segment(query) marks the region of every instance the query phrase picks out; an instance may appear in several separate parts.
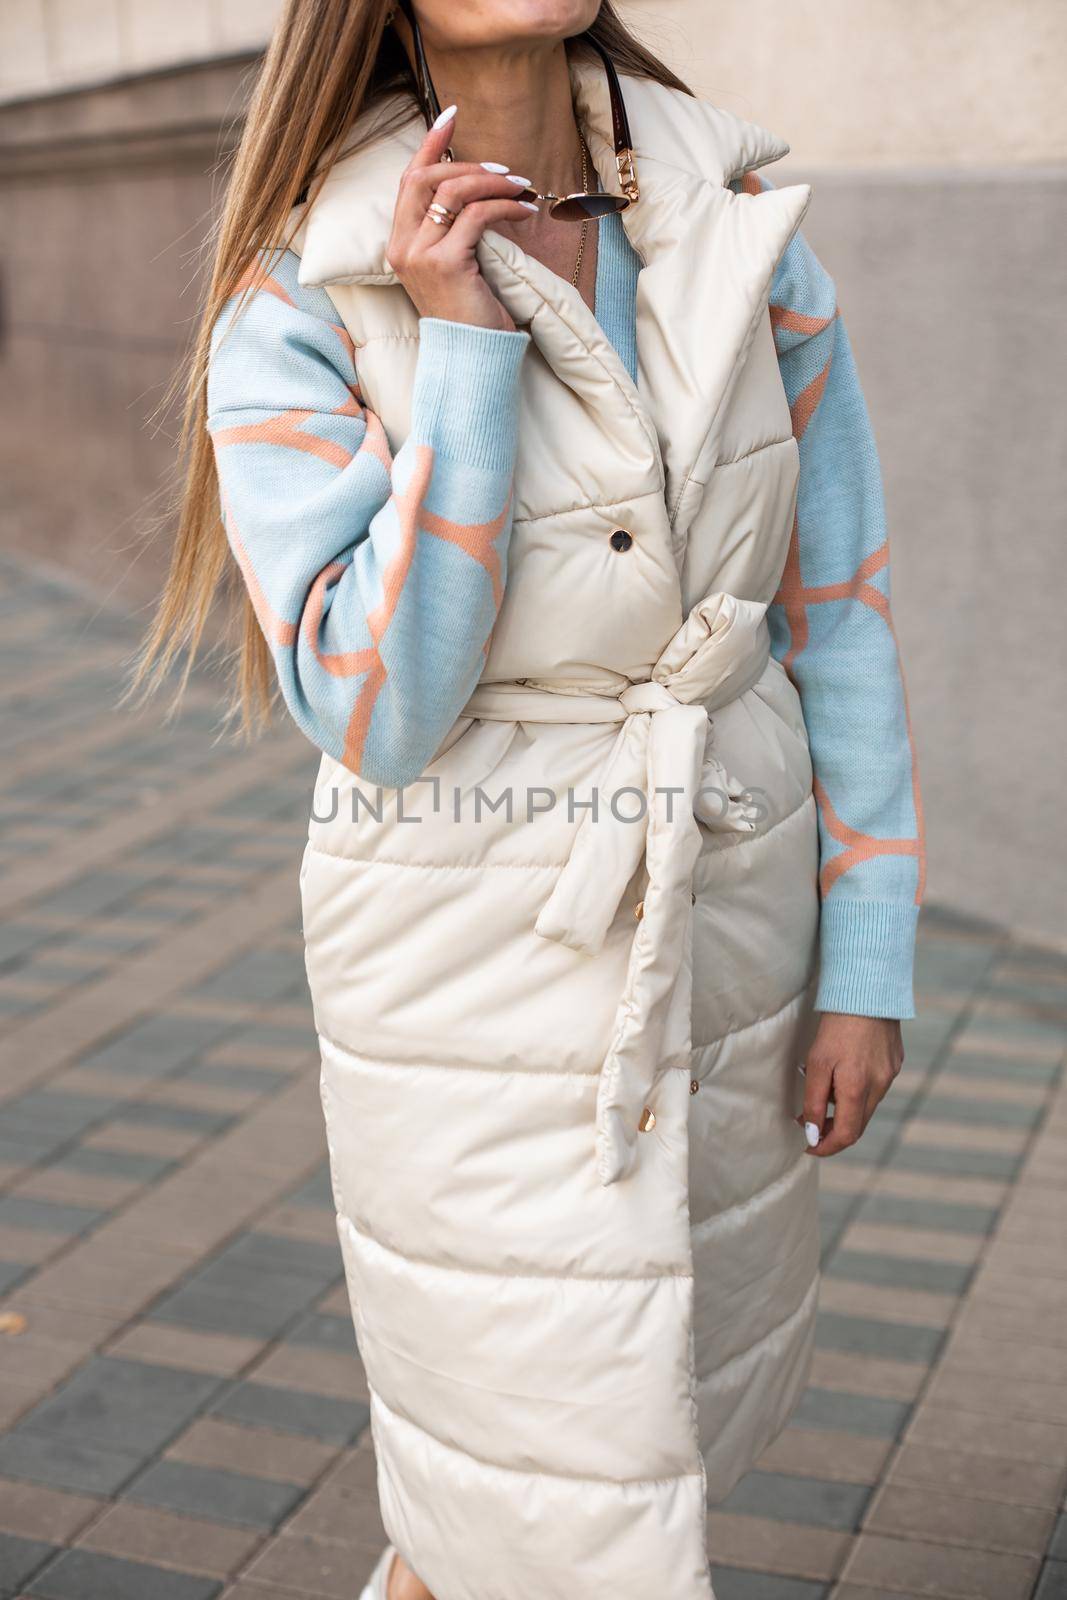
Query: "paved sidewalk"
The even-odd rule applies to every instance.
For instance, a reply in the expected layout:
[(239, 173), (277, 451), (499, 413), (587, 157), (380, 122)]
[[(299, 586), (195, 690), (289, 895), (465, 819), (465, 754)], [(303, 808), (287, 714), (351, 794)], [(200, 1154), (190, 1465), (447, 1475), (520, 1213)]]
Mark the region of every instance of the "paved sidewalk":
[[(333, 1222), (317, 1093), (317, 1063), (302, 964), (296, 878), (317, 758), (297, 733), (284, 728), (250, 749), (215, 743), (216, 695), (201, 678), (176, 724), (113, 710), (133, 624), (0, 558), (0, 1291), (0, 1596), (75, 1600), (355, 1600), (383, 1539), (375, 1507), (365, 1381), (354, 1349)], [(710, 1521), (718, 1600), (874, 1600), (921, 1595), (956, 1600), (1054, 1600), (1067, 1594), (1067, 1093), (1060, 1076), (1067, 1037), (1067, 958), (934, 908), (923, 919), (920, 1020), (908, 1026), (906, 1070), (860, 1146), (822, 1167), (826, 1268), (814, 1374), (793, 1425)]]

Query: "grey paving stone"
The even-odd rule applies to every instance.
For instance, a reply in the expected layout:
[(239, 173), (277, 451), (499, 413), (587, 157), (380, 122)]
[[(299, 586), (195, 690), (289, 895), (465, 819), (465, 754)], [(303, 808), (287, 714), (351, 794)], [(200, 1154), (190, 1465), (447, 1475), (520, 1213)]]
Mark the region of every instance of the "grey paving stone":
[(816, 1344), (818, 1348), (863, 1356), (871, 1356), (895, 1360), (925, 1363), (934, 1361), (944, 1341), (944, 1333), (942, 1329), (854, 1316), (828, 1310), (818, 1313), (816, 1328)]
[(860, 1139), (853, 1145), (837, 1153), (832, 1159), (837, 1163), (872, 1165), (882, 1164), (899, 1138), (900, 1128), (898, 1119), (888, 1118), (880, 1119), (876, 1116), (868, 1125)]
[(297, 1308), (275, 1302), (261, 1303), (251, 1300), (239, 1300), (226, 1293), (211, 1292), (191, 1284), (177, 1290), (157, 1303), (149, 1314), (150, 1320), (180, 1325), (208, 1332), (222, 1333), (258, 1339), (271, 1339), (279, 1336), (293, 1317)]
[(15, 962), (47, 940), (51, 934), (51, 930), (32, 924), (8, 922), (0, 927), (0, 965)]
[(19, 1427), (0, 1439), (0, 1475), (45, 1484), (53, 1488), (104, 1496), (112, 1495), (143, 1465), (142, 1458), (134, 1453), (110, 1449), (62, 1436), (33, 1432)]
[(1067, 1003), (1067, 987), (1062, 981), (1034, 979), (1028, 981), (1004, 979), (990, 981), (986, 986), (987, 994), (1001, 1000), (1007, 1000), (1063, 1010)]
[(248, 1381), (238, 1384), (218, 1400), (212, 1408), (214, 1414), (245, 1424), (265, 1426), (318, 1439), (328, 1443), (344, 1444), (353, 1441), (369, 1423), (369, 1410), (362, 1402), (344, 1400)]
[(156, 1304), (151, 1313), (153, 1320), (175, 1322), (199, 1328), (262, 1338), (279, 1336), (301, 1311), (306, 1311), (325, 1290), (340, 1279), (344, 1271), (338, 1246), (318, 1244), (260, 1232), (243, 1234)]
[(900, 1146), (891, 1154), (888, 1164), (897, 1169), (946, 1176), (988, 1178), (1000, 1181), (1011, 1181), (1017, 1176), (1022, 1164), (1023, 1157), (978, 1149), (916, 1145)]
[(921, 1115), (924, 1120), (985, 1127), (989, 1126), (1028, 1130), (1036, 1126), (1043, 1118), (1044, 1110), (1043, 1106), (1017, 1105), (1000, 1100), (992, 1101), (951, 1096), (939, 1096), (935, 1093), (925, 1096), (922, 1102)]
[(4, 1143), (21, 1148), (23, 1162), (45, 1162), (52, 1158), (78, 1137), (77, 1133), (69, 1133), (61, 1128), (47, 1130), (37, 1123), (23, 1124), (20, 1118), (13, 1116), (3, 1118)]
[[(29, 802), (35, 800), (42, 812), (55, 819), (55, 825), (60, 826), (59, 818), (77, 811), (75, 787), (62, 769), (62, 763), (58, 763), (52, 772), (37, 771), (10, 786), (8, 792), (11, 797)], [(73, 708), (69, 715), (61, 717), (50, 715), (42, 718), (40, 726), (32, 730), (26, 729), (26, 742), (33, 736), (38, 743), (50, 735), (57, 734), (76, 717)], [(44, 813), (45, 803), (48, 810)]]
[(285, 1342), (344, 1353), (350, 1353), (356, 1349), (354, 1330), (351, 1317), (315, 1312), (302, 1319), (287, 1333)]
[(1021, 940), (1012, 944), (1010, 950), (1010, 959), (1013, 966), (1037, 966), (1045, 971), (1058, 973), (1061, 982), (1067, 982), (1067, 956), (1062, 951), (1054, 950), (1040, 944)]
[(271, 1531), (287, 1516), (307, 1492), (305, 1486), (164, 1459), (153, 1464), (126, 1488), (123, 1497), (173, 1512)]
[[(218, 808), (218, 815), (236, 817), (246, 820), (266, 820), (287, 819), (292, 812), (296, 802), (292, 796), (261, 784), (255, 789), (236, 796)], [(298, 800), (304, 808), (301, 819), (306, 829), (307, 811), (313, 794), (309, 785), (305, 791), (303, 785)]]
[(189, 1403), (200, 1404), (220, 1381), (217, 1377), (199, 1371), (116, 1356), (95, 1356), (69, 1381), (68, 1389), (82, 1383), (92, 1386), (113, 1399), (128, 1398), (151, 1408), (183, 1408)]
[[(195, 908), (188, 905), (171, 904), (148, 900), (140, 896), (132, 899), (128, 904), (129, 915), (149, 922), (177, 924), (188, 920), (196, 914)], [(157, 886), (153, 884), (152, 893), (156, 892)]]
[(134, 1100), (121, 1105), (115, 1115), (115, 1120), (153, 1127), (214, 1134), (223, 1131), (237, 1120), (234, 1114), (197, 1108)]
[(56, 1546), (41, 1541), (22, 1538), (0, 1531), (0, 1596), (18, 1595), (25, 1583), (55, 1552)]
[(1067, 1562), (1067, 1513), (1062, 1513), (1058, 1519), (1051, 1538), (1047, 1553), (1050, 1558)]
[(977, 1012), (968, 1017), (967, 1030), (971, 1033), (980, 1033), (987, 1037), (1038, 1039), (1061, 1048), (1067, 1047), (1067, 1024), (1056, 1020), (1033, 1016), (1024, 1016), (990, 1012)]
[(46, 916), (91, 917), (120, 903), (143, 886), (145, 875), (131, 872), (103, 870), (89, 873), (43, 898), (37, 905), (37, 910)]
[(68, 1138), (76, 1136), (106, 1118), (120, 1102), (117, 1098), (44, 1089), (39, 1089), (20, 1096), (6, 1104), (4, 1111), (4, 1130), (10, 1136), (12, 1129), (38, 1129), (45, 1134), (63, 1134)]
[(35, 1269), (31, 1264), (7, 1260), (0, 1260), (0, 1294), (6, 1293)]
[(1016, 1081), (1021, 1083), (1049, 1085), (1057, 1081), (1060, 1070), (1059, 1063), (1039, 1060), (973, 1052), (959, 1051), (947, 1056), (942, 1063), (940, 1070), (983, 1081), (995, 1080)]
[(867, 1128), (882, 1126), (895, 1121), (898, 1125), (916, 1112), (922, 1100), (927, 1079), (912, 1080), (906, 1088), (898, 1083), (893, 1086), (887, 1095), (879, 1104), (876, 1110), (875, 1122)]
[(1034, 1592), (1033, 1600), (1067, 1600), (1067, 1561), (1047, 1560), (1043, 1566), (1038, 1584)]
[[(837, 1248), (850, 1222), (856, 1204), (855, 1197), (849, 1194), (819, 1193), (819, 1233), (821, 1261), (825, 1264)], [(843, 1202), (824, 1206), (823, 1200)]]
[(773, 1472), (753, 1471), (745, 1476), (719, 1508), (725, 1511), (841, 1530), (856, 1529), (872, 1492), (867, 1486)]
[(339, 1243), (321, 1244), (260, 1231), (253, 1231), (240, 1236), (217, 1258), (295, 1273), (319, 1280), (325, 1287), (340, 1277), (343, 1267)]
[(127, 954), (143, 946), (149, 937), (143, 931), (122, 928), (120, 924), (116, 923), (110, 926), (99, 926), (90, 930), (80, 931), (65, 947), (75, 951), (83, 949), (88, 952), (110, 952), (114, 954)]
[(221, 1388), (219, 1377), (160, 1365), (111, 1357), (94, 1357), (52, 1395), (31, 1410), (20, 1422), (17, 1432), (53, 1435), (66, 1440), (81, 1441), (142, 1456), (158, 1449)]
[(160, 837), (144, 845), (139, 852), (141, 862), (170, 863), (186, 863), (204, 858), (228, 860), (237, 836), (232, 830), (205, 826), (187, 826)]
[(45, 993), (53, 1001), (58, 994), (85, 982), (100, 970), (99, 961), (91, 965), (75, 964), (56, 960), (47, 962), (34, 960), (27, 964), (20, 976), (32, 979), (34, 986)]
[(36, 1228), (58, 1233), (81, 1234), (96, 1225), (107, 1213), (103, 1210), (48, 1201), (20, 1195), (7, 1195), (0, 1198), (0, 1225), (21, 1228)]
[(152, 1079), (166, 1076), (182, 1065), (192, 1062), (202, 1051), (220, 1042), (235, 1030), (233, 1022), (181, 1014), (164, 1013), (138, 1023), (124, 1031), (107, 1044), (82, 1059), (82, 1065), (92, 1070), (99, 1069)]
[(0, 1015), (13, 1018), (26, 1015), (39, 1007), (42, 1003), (38, 998), (9, 994), (0, 989)]
[(317, 1172), (286, 1197), (289, 1204), (334, 1210), (334, 1205), (328, 1164), (324, 1164)]
[(810, 1387), (803, 1394), (792, 1419), (794, 1426), (828, 1428), (865, 1436), (894, 1439), (899, 1436), (912, 1410), (908, 1403), (841, 1391)]
[(292, 1072), (248, 1066), (221, 1065), (196, 1065), (181, 1074), (183, 1081), (204, 1084), (212, 1086), (268, 1094), (274, 1092), (292, 1079)]
[(996, 957), (996, 951), (992, 946), (956, 940), (929, 939), (920, 942), (916, 949), (915, 972), (916, 986), (921, 989), (945, 989), (963, 992), (978, 986), (986, 976)]
[(836, 1225), (849, 1216), (857, 1204), (857, 1197), (852, 1193), (824, 1190), (819, 1190), (818, 1203), (820, 1219), (824, 1225)]
[[(5, 868), (9, 867), (17, 863), (20, 859), (40, 851), (40, 841), (34, 841), (27, 839), (21, 840), (9, 837), (0, 844), (0, 860)], [(12, 974), (10, 969), (3, 974), (3, 982)], [(18, 971), (17, 965), (13, 970)]]
[(999, 1213), (997, 1208), (950, 1202), (942, 1202), (875, 1193), (862, 1199), (857, 1215), (859, 1221), (895, 1226), (922, 1227), (982, 1236), (989, 1234), (995, 1226)]
[(958, 1024), (958, 1014), (950, 1009), (943, 1012), (927, 1009), (916, 1018), (905, 1021), (902, 1025), (903, 1039), (907, 1061), (914, 1069), (930, 1066), (945, 1049)]
[(51, 1165), (68, 1170), (94, 1175), (112, 1176), (145, 1182), (150, 1182), (158, 1178), (175, 1164), (171, 1160), (141, 1152), (104, 1148), (96, 1146), (75, 1146), (59, 1155)]
[(940, 933), (953, 932), (982, 937), (987, 946), (998, 947), (1003, 944), (1005, 936), (1002, 927), (990, 919), (976, 916), (972, 913), (960, 911), (952, 907), (934, 902), (923, 906), (920, 918), (920, 943)]
[(964, 1293), (974, 1269), (965, 1265), (921, 1258), (909, 1258), (852, 1250), (837, 1250), (826, 1268), (829, 1276), (875, 1285), (958, 1294)]
[(64, 1136), (54, 1136), (39, 1130), (21, 1130), (17, 1138), (7, 1134), (2, 1116), (0, 1116), (0, 1159), (19, 1165), (31, 1164), (47, 1157), (67, 1142)]
[(275, 1051), (279, 1049), (292, 1049), (294, 1053), (306, 1054), (316, 1048), (316, 1037), (312, 1020), (309, 1015), (308, 1025), (304, 1027), (286, 1026), (278, 1027), (256, 1024), (235, 1033), (232, 1043), (253, 1054), (258, 1047)]
[(77, 1549), (65, 1552), (31, 1583), (27, 1593), (43, 1600), (215, 1600), (223, 1588), (221, 1581), (83, 1550)]
[(325, 1286), (324, 1280), (282, 1268), (272, 1268), (230, 1259), (213, 1262), (199, 1272), (189, 1283), (189, 1287), (214, 1294), (229, 1296), (235, 1300), (268, 1307), (275, 1305), (287, 1311), (287, 1320), (310, 1305)]
[(824, 1585), (806, 1580), (713, 1565), (712, 1576), (716, 1600), (825, 1600), (830, 1590)]
[(268, 949), (250, 952), (226, 966), (193, 991), (193, 998), (198, 999), (259, 1003), (275, 1000), (306, 985), (306, 977), (298, 953), (288, 950), (281, 951)]

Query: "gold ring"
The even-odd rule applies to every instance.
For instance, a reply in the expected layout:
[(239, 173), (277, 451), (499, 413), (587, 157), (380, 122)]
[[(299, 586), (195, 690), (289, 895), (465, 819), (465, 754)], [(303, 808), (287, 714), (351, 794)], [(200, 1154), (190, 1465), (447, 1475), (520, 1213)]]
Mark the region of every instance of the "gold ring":
[(450, 226), (456, 219), (458, 213), (451, 210), (438, 201), (434, 201), (427, 209), (426, 216), (438, 226)]

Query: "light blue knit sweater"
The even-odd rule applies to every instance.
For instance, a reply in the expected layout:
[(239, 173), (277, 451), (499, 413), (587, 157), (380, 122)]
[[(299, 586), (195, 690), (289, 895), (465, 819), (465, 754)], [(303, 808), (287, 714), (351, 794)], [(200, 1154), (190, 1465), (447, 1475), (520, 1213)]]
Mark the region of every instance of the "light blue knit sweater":
[[(399, 787), (420, 776), (476, 684), (506, 579), (510, 485), (516, 450), (519, 378), (528, 337), (423, 318), (409, 438), (393, 460), (378, 420), (362, 404), (351, 344), (325, 291), (300, 287), (295, 255), (278, 253), (235, 319), (233, 301), (219, 320), (209, 375), (209, 414), (228, 535), (274, 655), (281, 691), (297, 723), (314, 743), (374, 783)], [(821, 964), (817, 1006), (822, 1010), (888, 1017), (912, 1016), (912, 961), (923, 864), (922, 824), (904, 690), (888, 606), (888, 562), (883, 497), (875, 445), (832, 282), (799, 234), (778, 264), (771, 295), (771, 319), (800, 451), (799, 510), (781, 590), (768, 614), (774, 650), (799, 689), (810, 737), (821, 835)], [(595, 301), (596, 318), (637, 381), (635, 296), (639, 264), (617, 216), (600, 223)]]

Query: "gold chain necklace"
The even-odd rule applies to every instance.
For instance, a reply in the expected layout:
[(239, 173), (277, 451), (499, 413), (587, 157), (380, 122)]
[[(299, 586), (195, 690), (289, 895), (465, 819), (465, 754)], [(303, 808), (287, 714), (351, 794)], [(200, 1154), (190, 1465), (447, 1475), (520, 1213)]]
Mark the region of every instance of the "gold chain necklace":
[[(572, 279), (572, 286), (578, 287), (586, 243), (589, 225), (589, 218), (584, 218), (580, 226), (580, 237), (576, 263)], [(584, 138), (579, 131), (582, 166), (581, 178), (582, 192), (588, 193), (589, 170), (588, 151)]]

